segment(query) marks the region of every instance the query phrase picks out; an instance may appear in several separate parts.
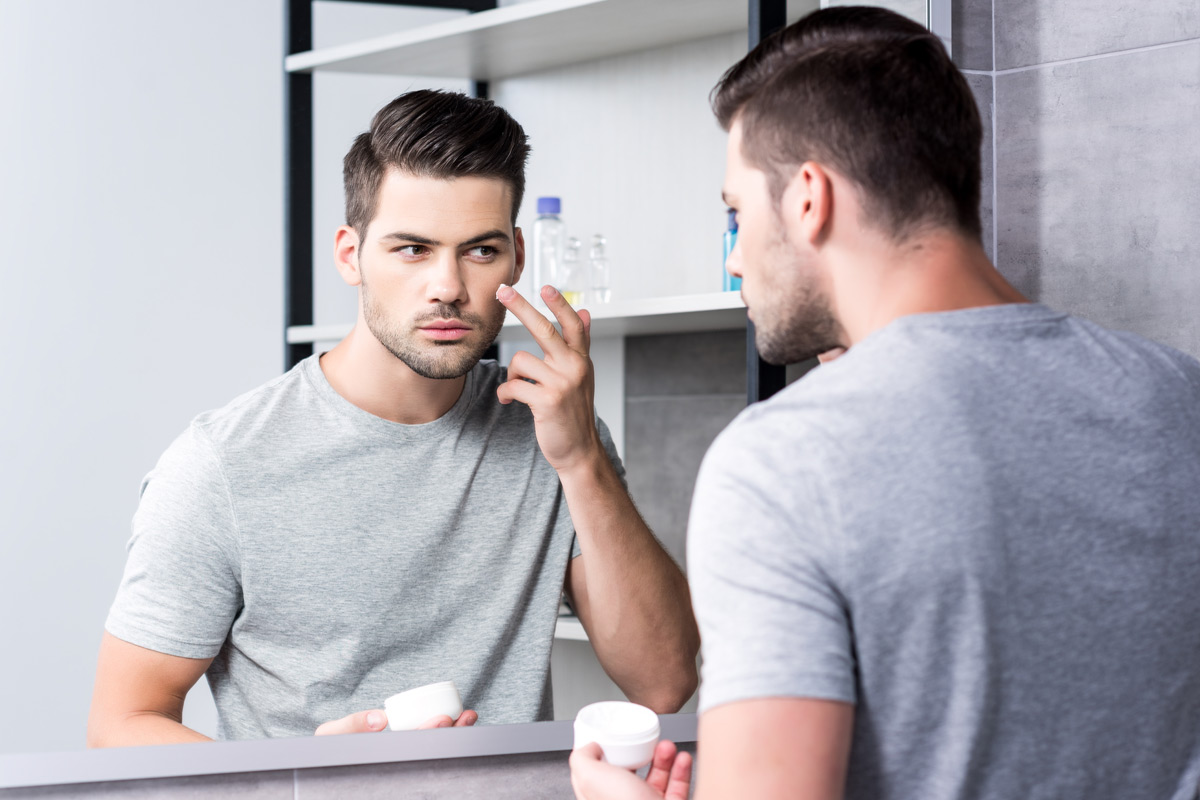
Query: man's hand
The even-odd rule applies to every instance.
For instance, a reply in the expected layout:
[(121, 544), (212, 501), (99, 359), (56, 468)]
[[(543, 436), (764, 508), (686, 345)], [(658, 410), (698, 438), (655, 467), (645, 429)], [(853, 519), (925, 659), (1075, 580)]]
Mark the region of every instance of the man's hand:
[(601, 748), (596, 742), (585, 745), (573, 751), (569, 759), (572, 785), (578, 800), (687, 800), (691, 780), (692, 758), (688, 752), (678, 752), (673, 742), (663, 740), (657, 745), (649, 772), (644, 782), (628, 770), (603, 762)]
[(589, 356), (590, 342), (590, 315), (585, 309), (577, 313), (560, 293), (551, 286), (542, 287), (541, 295), (561, 326), (562, 334), (518, 292), (507, 286), (501, 286), (496, 298), (520, 320), (544, 351), (544, 359), (523, 351), (515, 354), (508, 368), (508, 380), (496, 390), (502, 405), (516, 400), (529, 406), (533, 414), (538, 443), (548, 462), (560, 473), (584, 462), (602, 449), (594, 418), (594, 370)]
[[(376, 709), (354, 713), (340, 719), (323, 723), (315, 730), (315, 735), (331, 735), (383, 731), (387, 726), (387, 717), (385, 711)], [(474, 725), (478, 719), (478, 714), (472, 710), (464, 710), (456, 722), (446, 715), (436, 716), (419, 725), (418, 730), (453, 727), (465, 727)]]

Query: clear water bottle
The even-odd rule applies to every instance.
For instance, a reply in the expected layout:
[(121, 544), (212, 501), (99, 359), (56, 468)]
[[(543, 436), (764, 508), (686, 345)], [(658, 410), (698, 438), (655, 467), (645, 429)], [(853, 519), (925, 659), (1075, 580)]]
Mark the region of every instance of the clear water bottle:
[(611, 297), (610, 288), (610, 265), (605, 251), (606, 239), (600, 234), (594, 234), (589, 254), (589, 274), (591, 302), (598, 303), (608, 303)]
[(588, 287), (588, 277), (585, 264), (582, 259), (582, 244), (578, 238), (569, 237), (564, 251), (561, 266), (560, 290), (566, 300), (574, 307), (579, 307), (583, 305)]
[(560, 273), (565, 243), (565, 226), (560, 216), (561, 210), (561, 200), (557, 197), (539, 197), (537, 203), (538, 216), (533, 224), (533, 252), (531, 300), (542, 303), (540, 295), (542, 287), (548, 284), (556, 286), (561, 279)]

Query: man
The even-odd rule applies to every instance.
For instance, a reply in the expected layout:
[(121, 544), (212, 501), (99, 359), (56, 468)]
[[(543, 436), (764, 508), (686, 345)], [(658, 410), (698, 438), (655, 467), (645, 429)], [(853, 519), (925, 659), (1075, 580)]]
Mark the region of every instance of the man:
[[(491, 102), (422, 90), (401, 96), (381, 110), (345, 157), (347, 222), (335, 235), (336, 266), (348, 284), (359, 287), (358, 323), (342, 343), (217, 411), (201, 414), (169, 449), (144, 483), (124, 578), (105, 627), (89, 726), (91, 745), (120, 745), (203, 740), (180, 723), (184, 696), (206, 672), (219, 713), (221, 739), (382, 730), (386, 723), (381, 701), (395, 692), (436, 681), (455, 680), (469, 709), (457, 724), (526, 722), (550, 718), (549, 655), (561, 592), (565, 589), (606, 670), (629, 696), (662, 711), (676, 711), (694, 689), (698, 640), (683, 576), (642, 523), (622, 484), (622, 471), (607, 430), (594, 416), (587, 312), (576, 313), (551, 286), (541, 291), (563, 334), (510, 287), (523, 272), (525, 246), (515, 222), (524, 189), (527, 138), (515, 120)], [(507, 371), (480, 358), (500, 330), (507, 307), (530, 329), (546, 356), (518, 353)]]
[[(817, 12), (766, 41), (726, 74), (714, 94), (714, 110), (729, 135), (725, 197), (739, 215), (739, 237), (729, 270), (740, 277), (761, 354), (777, 364), (849, 348), (776, 397), (748, 409), (714, 442), (698, 478), (689, 529), (689, 577), (704, 644), (697, 798), (1193, 798), (1200, 778), (1200, 364), (1179, 352), (1026, 302), (991, 266), (979, 241), (980, 123), (968, 87), (935, 37), (888, 11), (842, 8)], [(648, 784), (601, 764), (595, 747), (573, 754), (573, 778), (580, 797), (686, 795), (688, 775), (664, 744)]]

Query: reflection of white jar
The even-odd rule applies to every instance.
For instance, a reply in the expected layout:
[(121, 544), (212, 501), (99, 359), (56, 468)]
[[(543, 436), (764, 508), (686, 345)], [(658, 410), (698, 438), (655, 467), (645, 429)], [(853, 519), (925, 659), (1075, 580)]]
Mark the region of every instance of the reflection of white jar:
[(394, 695), (385, 701), (385, 708), (391, 730), (413, 730), (434, 717), (445, 715), (456, 721), (463, 711), (461, 699), (454, 681), (444, 681), (423, 686)]
[(588, 705), (579, 711), (574, 723), (574, 748), (595, 741), (602, 749), (605, 761), (613, 765), (635, 770), (651, 762), (660, 734), (659, 717), (650, 709), (634, 703), (615, 701), (605, 701)]

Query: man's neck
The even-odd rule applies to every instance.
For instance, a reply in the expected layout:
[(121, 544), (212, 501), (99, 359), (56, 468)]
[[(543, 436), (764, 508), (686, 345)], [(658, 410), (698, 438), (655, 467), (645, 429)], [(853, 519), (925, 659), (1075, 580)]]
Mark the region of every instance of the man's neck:
[(979, 243), (952, 232), (939, 231), (920, 236), (900, 247), (875, 241), (853, 253), (834, 282), (833, 299), (835, 310), (851, 343), (857, 343), (901, 316), (1029, 301), (1003, 278), (990, 262)]
[(449, 411), (461, 396), (465, 382), (465, 376), (454, 379), (430, 379), (417, 374), (380, 344), (360, 319), (350, 333), (335, 347), (320, 358), (319, 364), (331, 386), (350, 403), (376, 416), (396, 423), (421, 424), (434, 421)]

